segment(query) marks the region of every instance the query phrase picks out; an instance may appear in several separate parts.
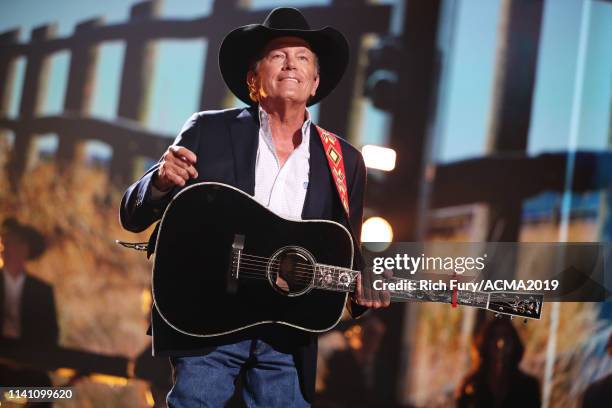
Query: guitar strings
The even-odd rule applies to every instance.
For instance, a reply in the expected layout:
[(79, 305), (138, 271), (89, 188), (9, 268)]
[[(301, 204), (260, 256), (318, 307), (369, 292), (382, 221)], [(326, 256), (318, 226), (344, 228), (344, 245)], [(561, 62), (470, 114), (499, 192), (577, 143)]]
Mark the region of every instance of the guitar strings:
[[(267, 272), (269, 265), (265, 263), (250, 261), (252, 260), (247, 260), (241, 259), (240, 262), (234, 259), (234, 265), (239, 265), (241, 266), (246, 264), (259, 267), (262, 271)], [(315, 267), (310, 267), (308, 268), (293, 268), (294, 271), (300, 271), (291, 275), (311, 276), (315, 274)], [(278, 265), (272, 265), (275, 266), (280, 266)]]
[[(255, 265), (248, 262), (240, 264), (240, 270), (238, 273), (239, 277), (243, 275), (246, 271), (252, 275), (256, 275), (260, 276), (264, 279), (267, 279), (267, 270), (256, 264)], [(309, 283), (316, 278), (315, 274), (301, 274), (293, 274), (290, 276), (298, 278), (295, 281), (299, 283)], [(350, 286), (356, 286), (356, 280), (351, 280)]]
[[(250, 266), (252, 270), (256, 270), (263, 273), (263, 274), (267, 274), (268, 270), (267, 266), (264, 266), (259, 263), (254, 263), (251, 261), (244, 261), (239, 263), (238, 265), (237, 260), (233, 260), (233, 268), (240, 267), (241, 271), (244, 266)], [(295, 272), (291, 273), (291, 276), (302, 278), (306, 278), (306, 281), (310, 281), (314, 277), (316, 276), (318, 271), (311, 268), (307, 270), (302, 270), (302, 272)], [(329, 272), (335, 280), (339, 280), (341, 272), (337, 273), (333, 271), (329, 271)], [(278, 273), (277, 270), (273, 272)], [(319, 270), (323, 271), (325, 270), (321, 269)], [(237, 272), (240, 274), (240, 271)], [(324, 275), (326, 275), (324, 271)], [(351, 276), (352, 282), (353, 280)]]
[[(267, 276), (254, 272), (249, 271), (251, 270), (246, 270), (246, 271), (240, 274), (239, 277), (240, 278), (246, 277), (257, 278), (264, 280), (268, 280)], [(310, 279), (300, 280), (300, 283), (311, 284), (309, 283), (313, 280)], [(355, 283), (351, 283), (348, 288), (350, 289), (354, 289), (355, 287)], [(339, 285), (333, 285), (336, 286), (341, 287), (345, 287), (347, 286)]]
[[(240, 259), (250, 259), (254, 261), (258, 261), (264, 263), (278, 264), (281, 261), (277, 260), (272, 260), (271, 258), (267, 257), (258, 256), (245, 253), (240, 253)], [(352, 272), (352, 270), (348, 268), (339, 267), (328, 265), (320, 264), (316, 264), (318, 265), (328, 267), (337, 270), (343, 271)], [(312, 265), (301, 262), (296, 262), (296, 265), (299, 265), (308, 267), (312, 267)]]
[[(241, 253), (240, 255), (241, 259), (243, 257), (250, 258), (254, 260), (257, 258), (263, 260), (260, 262), (263, 262), (267, 263), (269, 262), (276, 263), (281, 261), (273, 260), (269, 257), (264, 257), (250, 254), (246, 253)], [(352, 271), (350, 268), (346, 268), (328, 265), (322, 264), (316, 264), (319, 265), (329, 267), (337, 270)], [(302, 262), (297, 262), (296, 264), (298, 265), (311, 266), (311, 264), (307, 264)]]
[[(329, 272), (335, 272), (339, 273), (344, 272), (356, 272), (351, 269), (320, 264), (314, 265), (297, 262), (294, 268), (298, 270), (307, 271), (311, 271), (312, 269), (317, 267), (322, 270), (329, 268)], [(261, 257), (242, 253), (240, 256), (239, 260), (247, 260), (267, 265), (272, 265), (276, 266), (280, 264), (280, 261), (274, 260), (270, 258)]]
[[(342, 272), (338, 272), (321, 268), (316, 268), (313, 267), (309, 268), (293, 268), (291, 275), (300, 276), (327, 275), (331, 275), (336, 278), (338, 278)], [(266, 272), (270, 269), (274, 272), (278, 272), (278, 265), (270, 267), (268, 265), (259, 263), (255, 263), (251, 261), (244, 261), (239, 263), (236, 261), (234, 261), (234, 266), (249, 265), (259, 267), (262, 271)]]
[[(352, 286), (348, 288), (331, 286), (329, 287), (325, 287), (315, 286), (311, 289), (323, 289), (327, 291), (330, 291), (342, 293), (352, 293), (355, 291), (355, 287)], [(243, 277), (245, 278), (243, 279), (254, 279), (261, 280), (261, 276), (259, 275), (248, 275)], [(300, 288), (299, 292), (300, 291), (301, 291), (306, 288)]]
[[(330, 273), (336, 282), (343, 271), (354, 271), (342, 268), (330, 267), (326, 270), (325, 265), (318, 264), (320, 265), (315, 266), (298, 262), (296, 265), (303, 265), (303, 267), (295, 266), (293, 270), (300, 271), (303, 273), (295, 272), (291, 274), (298, 279), (294, 280), (298, 283), (309, 284), (314, 279), (316, 272), (316, 268), (318, 267), (320, 271), (324, 271)], [(251, 270), (266, 273), (269, 266), (278, 266), (281, 262), (273, 259), (264, 257), (247, 254), (240, 254), (241, 265), (249, 264), (247, 265), (258, 267), (255, 269), (251, 268)], [(355, 286), (354, 279), (351, 279), (350, 285)], [(240, 261), (234, 259), (234, 264)]]
[[(326, 270), (331, 273), (356, 272), (349, 269), (336, 267), (331, 267), (326, 265), (320, 264), (313, 265), (301, 263), (297, 263), (294, 265), (304, 265), (302, 266), (294, 266), (294, 269), (311, 273), (313, 269)], [(267, 266), (269, 265), (276, 266), (280, 265), (280, 261), (271, 261), (267, 262), (256, 259), (251, 259), (254, 257), (246, 254), (242, 254), (239, 259), (241, 261), (248, 261), (254, 263), (258, 263)], [(262, 257), (255, 257), (258, 258), (264, 258)], [(268, 257), (263, 259), (269, 259)]]
[[(251, 271), (260, 272), (262, 276), (267, 276), (267, 269), (262, 267), (257, 264), (253, 264), (249, 262), (240, 262), (240, 271), (238, 271), (239, 276), (241, 275), (243, 270), (247, 270)], [(300, 282), (304, 283), (305, 282), (309, 282), (316, 277), (315, 273), (292, 273), (291, 276), (298, 278)], [(339, 275), (336, 275), (335, 278), (339, 278)], [(233, 267), (237, 266), (235, 263)]]
[[(245, 272), (240, 273), (239, 278), (250, 278), (264, 280), (268, 280), (267, 276), (263, 275), (259, 273), (248, 272), (252, 270), (247, 268)], [(325, 286), (322, 288), (331, 289), (336, 289), (343, 292), (346, 291), (353, 292), (356, 287), (354, 283), (350, 283), (348, 287), (341, 285)], [(303, 283), (308, 284), (313, 280), (309, 279), (302, 279), (299, 283)], [(315, 288), (319, 288), (322, 286), (315, 286)]]
[[(280, 265), (280, 261), (273, 260), (269, 261), (261, 261), (257, 259), (252, 259), (247, 256), (241, 256), (240, 258), (241, 262), (242, 260), (249, 261), (255, 263), (257, 263), (268, 266), (266, 265), (278, 266)], [(303, 270), (311, 270), (313, 267), (313, 265), (306, 264), (302, 263), (296, 263), (294, 268), (296, 269)]]

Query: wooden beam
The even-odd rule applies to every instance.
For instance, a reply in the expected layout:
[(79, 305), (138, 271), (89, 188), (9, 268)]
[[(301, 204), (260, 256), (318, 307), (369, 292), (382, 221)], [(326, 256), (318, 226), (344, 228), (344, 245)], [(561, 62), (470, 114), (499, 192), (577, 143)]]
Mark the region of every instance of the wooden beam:
[[(503, 0), (501, 8), (501, 20), (499, 26), (492, 105), (487, 144), (489, 153), (511, 152), (522, 153), (526, 151), (531, 118), (533, 96), (543, 10), (543, 0)], [(522, 200), (517, 195), (506, 200), (493, 202), (489, 207), (487, 226), (490, 235), (495, 230), (496, 237), (489, 235), (488, 239), (512, 242), (518, 241), (522, 222)], [(493, 228), (496, 224), (503, 225), (503, 229)]]
[[(90, 111), (95, 83), (95, 74), (98, 57), (98, 44), (88, 42), (84, 42), (73, 48), (71, 53), (67, 87), (64, 105), (64, 112), (82, 115), (88, 115)], [(61, 167), (76, 161), (82, 163), (84, 159), (84, 144), (77, 135), (67, 134), (59, 138), (58, 150), (56, 155)], [(75, 35), (84, 34), (102, 25), (103, 20), (98, 18), (79, 23), (75, 30)]]
[[(46, 95), (50, 56), (41, 52), (32, 52), (28, 58), (23, 86), (19, 111), (19, 117), (23, 120), (30, 120), (36, 116), (40, 111)], [(13, 190), (17, 190), (23, 173), (31, 159), (33, 134), (22, 132), (15, 132), (15, 139), (8, 166), (9, 181)], [(55, 35), (56, 29), (56, 25), (44, 25), (33, 29), (31, 37), (31, 44), (35, 45), (46, 41)]]
[[(152, 72), (155, 53), (155, 45), (148, 37), (143, 25), (139, 25), (142, 30), (127, 38), (124, 57), (119, 98), (118, 117), (130, 119), (140, 123), (145, 123), (147, 119), (151, 86)], [(124, 187), (133, 181), (136, 176), (134, 161), (138, 152), (135, 145), (129, 140), (125, 140), (120, 143), (112, 145), (113, 153), (110, 169), (111, 181), (119, 187)], [(153, 19), (159, 12), (160, 4), (159, 0), (139, 2), (132, 7), (129, 21), (135, 24)]]

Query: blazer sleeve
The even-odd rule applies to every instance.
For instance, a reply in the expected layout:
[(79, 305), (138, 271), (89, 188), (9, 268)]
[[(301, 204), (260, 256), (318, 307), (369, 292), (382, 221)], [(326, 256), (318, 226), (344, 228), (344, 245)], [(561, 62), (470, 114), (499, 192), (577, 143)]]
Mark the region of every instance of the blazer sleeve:
[[(357, 157), (355, 161), (355, 166), (352, 172), (353, 175), (350, 180), (349, 193), (350, 224), (353, 232), (357, 250), (355, 263), (356, 269), (362, 270), (364, 266), (364, 261), (359, 249), (361, 245), (361, 232), (363, 220), (364, 204), (367, 170), (362, 155), (358, 150), (355, 150)], [(369, 308), (359, 305), (351, 300), (347, 304), (347, 308), (350, 314), (353, 318), (357, 318), (364, 314)]]
[[(152, 167), (136, 182), (130, 186), (124, 194), (121, 202), (120, 211), (120, 221), (123, 228), (132, 232), (140, 232), (144, 230), (160, 218), (171, 199), (181, 188), (176, 187), (167, 194), (159, 198), (154, 199), (151, 194), (151, 186), (160, 164), (161, 160)], [(185, 123), (172, 145), (182, 145), (197, 154), (199, 137), (199, 113), (194, 113)]]
[(28, 275), (26, 278), (21, 306), (21, 317), (22, 327), (21, 340), (29, 344), (35, 343), (45, 347), (54, 346), (58, 344), (59, 336), (59, 330), (56, 305), (53, 287), (35, 277)]

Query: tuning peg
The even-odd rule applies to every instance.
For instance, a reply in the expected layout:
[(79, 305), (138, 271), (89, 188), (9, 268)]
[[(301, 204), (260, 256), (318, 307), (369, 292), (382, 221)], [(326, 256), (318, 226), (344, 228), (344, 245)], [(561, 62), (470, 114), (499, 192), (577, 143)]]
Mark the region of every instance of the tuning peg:
[(493, 316), (496, 318), (501, 318), (501, 314), (499, 313), (497, 313)]

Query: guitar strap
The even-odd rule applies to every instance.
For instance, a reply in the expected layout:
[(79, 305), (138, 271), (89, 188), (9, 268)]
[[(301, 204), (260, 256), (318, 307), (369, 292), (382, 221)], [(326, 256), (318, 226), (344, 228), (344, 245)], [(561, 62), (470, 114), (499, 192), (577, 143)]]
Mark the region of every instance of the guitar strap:
[(335, 184), (342, 205), (348, 217), (349, 213), (348, 191), (347, 189), (344, 164), (340, 142), (337, 136), (315, 124), (315, 126), (323, 144), (331, 174)]

